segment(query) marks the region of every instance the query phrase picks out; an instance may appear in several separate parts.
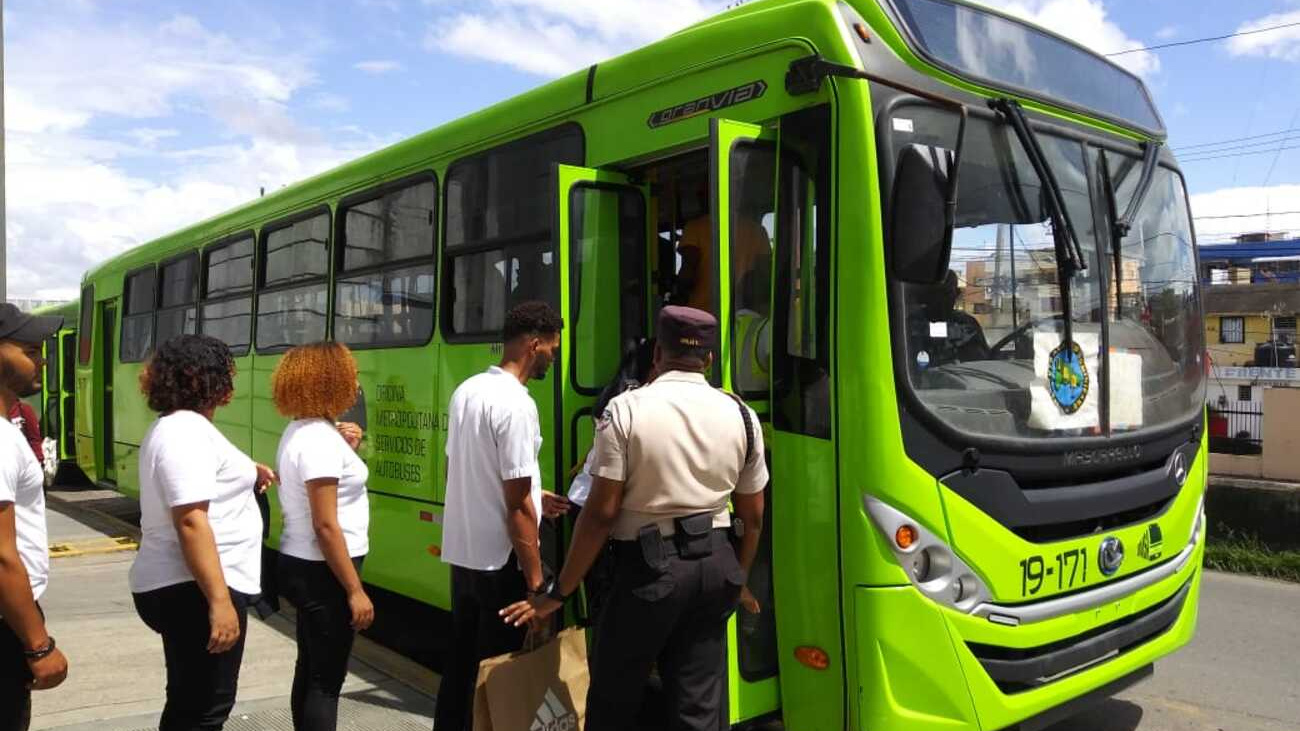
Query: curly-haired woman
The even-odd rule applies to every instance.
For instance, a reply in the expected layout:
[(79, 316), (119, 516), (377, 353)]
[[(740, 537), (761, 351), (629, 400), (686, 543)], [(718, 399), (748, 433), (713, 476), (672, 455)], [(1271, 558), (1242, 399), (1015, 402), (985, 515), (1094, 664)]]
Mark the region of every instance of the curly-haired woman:
[(159, 415), (144, 435), (139, 454), (139, 466), (142, 540), (129, 577), (137, 611), (147, 625), (162, 636), (167, 670), (166, 702), (159, 724), (160, 731), (221, 729), (234, 705), (250, 601), (260, 593), (262, 519), (255, 500), (255, 489), (263, 489), (275, 478), (270, 468), (257, 464), (230, 443), (211, 421), (216, 409), (228, 403), (233, 393), (234, 364), (226, 344), (210, 336), (182, 335), (163, 344), (150, 359), (139, 378), (150, 408)]
[(279, 581), (283, 593), (298, 609), (297, 631), (298, 655), (290, 703), (295, 731), (335, 731), (339, 693), (345, 679), (355, 631), (368, 628), (375, 612), (360, 579), (362, 562), (368, 550), (369, 509), (366, 484), (369, 472), (365, 463), (354, 453), (362, 435), (354, 424), (337, 424), (337, 419), (353, 405), (357, 394), (357, 367), (349, 350), (339, 343), (323, 342), (295, 347), (286, 353), (272, 376), (272, 397), (279, 411), (293, 420), (282, 435), (276, 459), (281, 478), (279, 497), (285, 522), (280, 545)]

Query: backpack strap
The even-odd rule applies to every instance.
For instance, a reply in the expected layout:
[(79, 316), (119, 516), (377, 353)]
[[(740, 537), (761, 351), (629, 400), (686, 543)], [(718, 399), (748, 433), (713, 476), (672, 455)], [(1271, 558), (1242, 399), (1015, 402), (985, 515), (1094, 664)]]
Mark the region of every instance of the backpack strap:
[(744, 426), (746, 441), (746, 447), (744, 460), (741, 471), (748, 465), (753, 455), (755, 440), (755, 435), (754, 426), (752, 422), (749, 409), (741, 398), (735, 394), (719, 390), (733, 400), (737, 404)]

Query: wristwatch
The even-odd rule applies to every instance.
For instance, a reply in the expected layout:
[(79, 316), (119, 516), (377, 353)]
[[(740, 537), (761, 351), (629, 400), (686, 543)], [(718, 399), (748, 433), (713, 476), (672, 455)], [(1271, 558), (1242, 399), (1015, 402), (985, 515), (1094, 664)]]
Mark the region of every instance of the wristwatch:
[(546, 587), (544, 593), (545, 596), (562, 604), (566, 601), (569, 595), (565, 594), (561, 592), (558, 578), (554, 578)]
[(42, 659), (52, 654), (56, 648), (56, 644), (54, 636), (48, 634), (48, 642), (44, 647), (33, 650), (24, 650), (24, 655), (27, 660), (34, 661)]

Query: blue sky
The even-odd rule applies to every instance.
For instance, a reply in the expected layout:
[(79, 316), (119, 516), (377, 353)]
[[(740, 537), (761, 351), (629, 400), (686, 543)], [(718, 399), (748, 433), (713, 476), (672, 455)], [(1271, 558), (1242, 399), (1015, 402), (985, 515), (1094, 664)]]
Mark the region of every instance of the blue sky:
[[(614, 54), (642, 45), (721, 9), (728, 3), (711, 0), (228, 0), (212, 3), (143, 0), (10, 0), (5, 3), (6, 129), (10, 293), (15, 296), (72, 296), (85, 268), (133, 245), (255, 197), (260, 186), (274, 189)], [(1176, 148), (1245, 137), (1247, 156), (1190, 162), (1185, 167), (1197, 217), (1300, 209), (1300, 148), (1300, 129), (1300, 31), (1299, 27), (1220, 42), (1116, 57), (1148, 82), (1170, 130), (1170, 144)], [(1300, 21), (1300, 0), (1253, 0), (1233, 4), (1203, 0), (989, 0), (990, 4), (1032, 19), (1104, 53)], [(1240, 219), (1198, 219), (1202, 241), (1264, 226), (1300, 233), (1300, 214)]]

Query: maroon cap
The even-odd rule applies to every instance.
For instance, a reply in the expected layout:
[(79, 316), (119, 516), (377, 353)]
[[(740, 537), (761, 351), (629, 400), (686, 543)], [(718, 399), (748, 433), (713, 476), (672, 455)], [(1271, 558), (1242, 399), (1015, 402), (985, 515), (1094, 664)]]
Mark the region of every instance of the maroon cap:
[(659, 313), (657, 329), (659, 342), (676, 346), (713, 349), (717, 337), (718, 321), (712, 314), (695, 308), (680, 306), (665, 306)]

